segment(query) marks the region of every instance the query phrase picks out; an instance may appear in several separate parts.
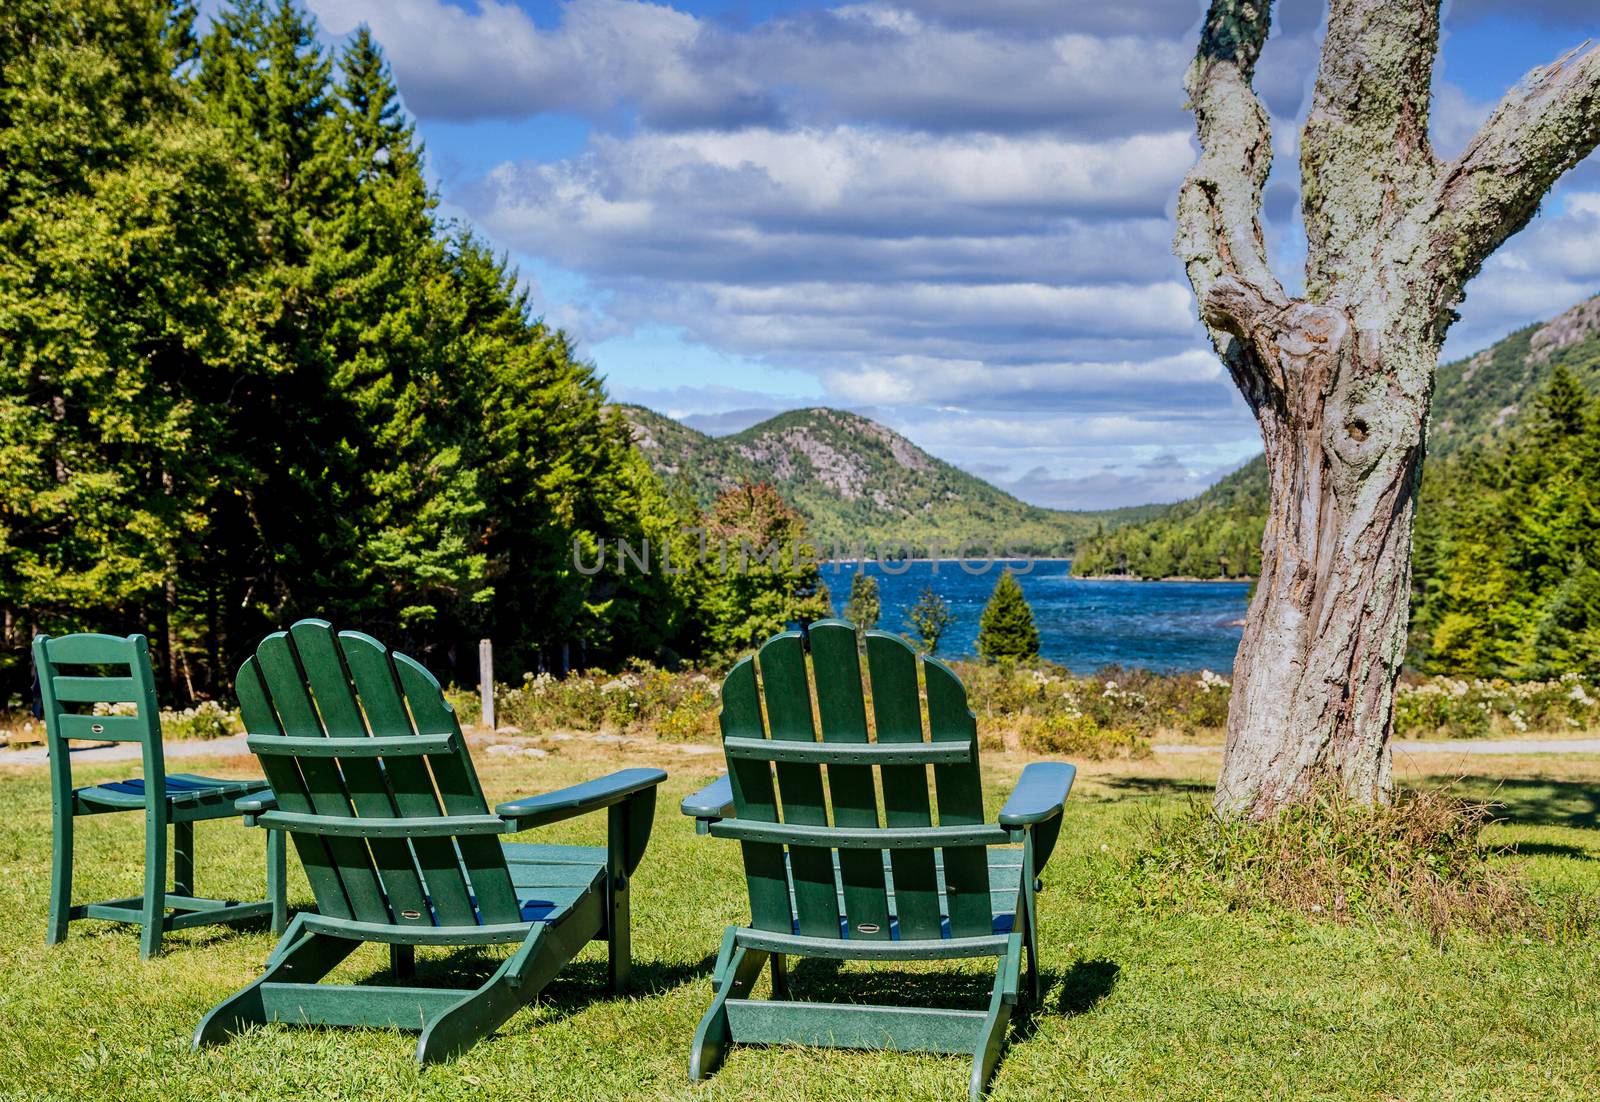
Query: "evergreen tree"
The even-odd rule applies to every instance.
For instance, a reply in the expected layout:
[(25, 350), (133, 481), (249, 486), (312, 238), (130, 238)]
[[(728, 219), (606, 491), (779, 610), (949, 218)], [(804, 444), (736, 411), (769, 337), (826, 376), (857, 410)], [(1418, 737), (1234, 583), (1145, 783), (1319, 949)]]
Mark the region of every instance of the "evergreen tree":
[(955, 618), (947, 602), (928, 585), (920, 594), (918, 600), (906, 613), (905, 625), (909, 630), (907, 638), (918, 646), (921, 652), (928, 655), (935, 654), (946, 631)]
[(881, 606), (877, 578), (867, 573), (863, 567), (854, 574), (848, 599), (843, 612), (844, 618), (856, 626), (860, 633), (876, 629), (881, 613)]
[(1040, 639), (1032, 611), (1015, 576), (1008, 568), (1002, 574), (981, 616), (977, 645), (978, 654), (988, 661), (1011, 661), (1036, 657), (1039, 651)]

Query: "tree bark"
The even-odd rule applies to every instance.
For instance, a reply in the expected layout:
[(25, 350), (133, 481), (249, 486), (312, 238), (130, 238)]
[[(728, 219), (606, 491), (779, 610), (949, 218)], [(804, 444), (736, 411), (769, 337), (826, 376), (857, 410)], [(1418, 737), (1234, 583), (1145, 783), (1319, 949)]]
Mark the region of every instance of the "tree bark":
[(1212, 0), (1186, 84), (1202, 151), (1179, 196), (1175, 251), (1183, 261), (1215, 348), (1259, 422), (1270, 475), (1270, 512), (1263, 540), (1262, 571), (1235, 664), (1227, 743), (1215, 801), (1220, 812), (1266, 816), (1331, 777), (1354, 799), (1375, 804), (1390, 798), (1394, 688), (1404, 655), (1409, 604), (1412, 521), (1437, 356), (1466, 283), (1498, 245), (1527, 222), (1553, 181), (1600, 144), (1600, 49), (1577, 50), (1530, 74), (1504, 101), (1456, 161), (1441, 165), (1427, 141), (1431, 80), (1439, 33), (1439, 0), (1333, 0), (1311, 110), (1300, 143), (1302, 207), (1308, 242), (1304, 299), (1289, 297), (1270, 268), (1260, 222), (1261, 199), (1271, 162), (1271, 122), (1250, 83), (1271, 19), (1269, 0)]

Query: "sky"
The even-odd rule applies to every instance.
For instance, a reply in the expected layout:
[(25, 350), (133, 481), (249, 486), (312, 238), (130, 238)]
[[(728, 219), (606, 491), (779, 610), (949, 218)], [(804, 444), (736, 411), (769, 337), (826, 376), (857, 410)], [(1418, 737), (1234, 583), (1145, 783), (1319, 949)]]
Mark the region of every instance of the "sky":
[[(1255, 425), (1211, 352), (1171, 245), (1176, 190), (1196, 154), (1180, 81), (1197, 39), (1202, 0), (899, 0), (845, 4), (773, 0), (305, 0), (331, 44), (367, 23), (386, 51), (406, 107), (415, 117), (443, 214), (471, 224), (518, 265), (539, 312), (574, 336), (617, 400), (644, 404), (711, 432), (735, 431), (785, 408), (824, 405), (853, 409), (898, 429), (927, 450), (1042, 506), (1096, 508), (1190, 497), (1260, 450)], [(1591, 157), (1562, 180), (1534, 222), (1496, 255), (1472, 284), (1445, 351), (1453, 359), (1600, 291), (1600, 157)], [(1600, 30), (1595, 0), (1453, 0), (1447, 7), (1431, 129), (1438, 153), (1453, 157), (1509, 86)], [(1276, 160), (1266, 199), (1268, 241), (1281, 279), (1296, 290), (1304, 257), (1295, 168), (1297, 123), (1307, 108), (1325, 7), (1314, 0), (1279, 0), (1256, 83), (1274, 119)]]

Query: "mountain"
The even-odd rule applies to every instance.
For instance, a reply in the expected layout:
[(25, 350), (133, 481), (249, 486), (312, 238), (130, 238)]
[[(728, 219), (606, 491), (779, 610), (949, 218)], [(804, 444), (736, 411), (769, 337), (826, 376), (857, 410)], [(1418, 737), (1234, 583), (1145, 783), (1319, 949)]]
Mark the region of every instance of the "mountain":
[[(1533, 397), (1544, 387), (1558, 364), (1567, 367), (1591, 393), (1600, 393), (1600, 296), (1595, 296), (1548, 321), (1523, 328), (1469, 358), (1442, 365), (1438, 370), (1427, 440), (1429, 459), (1447, 459), (1475, 447), (1494, 447), (1515, 430)], [(1259, 543), (1267, 509), (1267, 472), (1264, 458), (1260, 456), (1194, 498), (1173, 505), (1160, 516), (1085, 540), (1074, 557), (1073, 572), (1085, 575), (1123, 573), (1146, 577), (1187, 576), (1214, 577), (1228, 575), (1253, 576), (1259, 570)], [(1251, 547), (1247, 556), (1239, 553), (1241, 543)]]
[(1160, 514), (1167, 506), (1153, 505), (1101, 511), (1059, 511), (1033, 506), (926, 452), (891, 429), (853, 413), (824, 407), (789, 411), (728, 436), (714, 438), (641, 406), (621, 405), (616, 408), (633, 427), (636, 444), (668, 485), (687, 491), (705, 509), (722, 491), (747, 482), (768, 481), (807, 518), (810, 534), (822, 550), (848, 554), (863, 544), (881, 554), (904, 548), (923, 556), (936, 544), (950, 554), (967, 541), (981, 554), (1008, 548), (1018, 553), (1067, 554), (1085, 537)]

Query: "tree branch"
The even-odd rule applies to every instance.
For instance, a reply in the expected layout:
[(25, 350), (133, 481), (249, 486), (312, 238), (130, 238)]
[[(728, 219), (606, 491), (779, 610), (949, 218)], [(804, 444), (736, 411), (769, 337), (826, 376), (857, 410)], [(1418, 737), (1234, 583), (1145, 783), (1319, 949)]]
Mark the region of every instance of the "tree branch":
[[(1201, 154), (1179, 193), (1175, 252), (1184, 264), (1215, 346), (1254, 409), (1272, 386), (1248, 350), (1234, 347), (1234, 339), (1254, 331), (1258, 318), (1237, 313), (1284, 305), (1288, 299), (1269, 265), (1259, 218), (1263, 189), (1271, 164), (1271, 123), (1250, 82), (1270, 25), (1270, 0), (1212, 0), (1202, 32), (1199, 50), (1184, 82), (1195, 115)], [(1225, 278), (1228, 282), (1217, 296), (1212, 293)]]
[(1428, 139), (1432, 72), (1438, 48), (1440, 0), (1332, 0), (1310, 111), (1302, 133), (1300, 149), (1302, 211), (1308, 239), (1307, 296), (1314, 302), (1327, 301), (1335, 287), (1363, 281), (1393, 230), (1434, 183), (1438, 165)]
[(1527, 224), (1556, 180), (1600, 145), (1600, 47), (1586, 42), (1547, 66), (1536, 69), (1506, 95), (1460, 156), (1441, 172), (1434, 187), (1412, 215), (1416, 224), (1425, 228), (1426, 265), (1434, 280), (1434, 309), (1442, 315), (1458, 301), (1465, 285), (1504, 241)]

